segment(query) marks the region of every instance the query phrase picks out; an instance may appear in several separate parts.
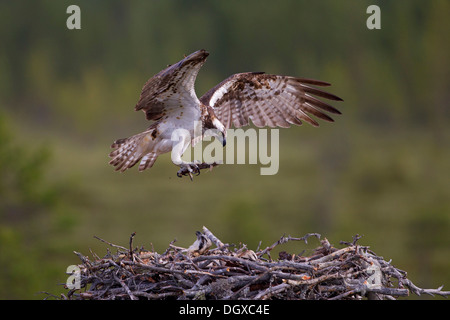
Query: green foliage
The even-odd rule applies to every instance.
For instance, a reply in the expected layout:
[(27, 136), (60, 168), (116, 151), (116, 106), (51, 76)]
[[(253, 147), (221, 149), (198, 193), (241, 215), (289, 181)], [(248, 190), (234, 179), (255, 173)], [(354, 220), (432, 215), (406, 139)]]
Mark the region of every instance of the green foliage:
[[(28, 221), (33, 219), (33, 215), (37, 214), (40, 210), (48, 210), (54, 202), (52, 189), (43, 186), (41, 182), (44, 168), (49, 156), (47, 149), (43, 148), (30, 152), (26, 146), (18, 146), (14, 144), (14, 140), (9, 129), (4, 115), (0, 113), (0, 245), (2, 252), (0, 259), (3, 274), (0, 278), (0, 287), (5, 291), (0, 293), (0, 298), (18, 298), (29, 295), (26, 291), (36, 283), (31, 264), (36, 263), (33, 252), (28, 250), (26, 243), (27, 231), (32, 231), (26, 226)], [(26, 286), (16, 285), (19, 283), (27, 283)], [(16, 227), (22, 226), (21, 231)]]
[[(308, 232), (320, 232), (335, 244), (358, 233), (364, 235), (361, 243), (371, 245), (377, 253), (394, 258), (395, 265), (409, 272), (410, 278), (423, 288), (449, 284), (450, 168), (449, 96), (450, 50), (447, 0), (420, 1), (416, 0), (380, 2), (382, 30), (366, 29), (368, 0), (278, 1), (90, 1), (19, 1), (0, 2), (0, 186), (0, 298), (42, 298), (36, 292), (43, 290), (58, 293), (67, 266), (78, 262), (72, 251), (85, 251), (96, 246), (93, 234), (125, 246), (130, 233), (136, 231), (136, 243), (161, 251), (175, 238), (185, 247), (192, 243), (195, 231), (204, 225), (227, 242), (270, 245), (284, 233), (299, 237)], [(203, 48), (212, 53), (198, 76), (197, 89), (198, 96), (233, 72), (260, 71), (320, 79), (333, 84), (328, 90), (346, 100), (336, 106), (344, 113), (332, 124), (323, 123), (319, 129), (304, 126), (280, 131), (280, 169), (276, 176), (260, 176), (258, 165), (219, 166), (210, 173), (203, 173), (192, 183), (187, 179), (178, 179), (169, 155), (161, 156), (150, 171), (142, 173), (132, 170), (119, 175), (108, 164), (109, 146), (113, 140), (134, 134), (149, 126), (142, 114), (133, 111), (141, 87), (149, 77), (184, 55)], [(71, 4), (80, 5), (82, 30), (68, 30), (66, 8)]]
[(9, 215), (29, 215), (33, 213), (34, 209), (51, 205), (54, 201), (54, 190), (48, 188), (42, 187), (41, 182), (45, 166), (49, 158), (49, 153), (48, 148), (43, 147), (36, 150), (28, 150), (29, 146), (18, 146), (14, 144), (13, 138), (7, 128), (6, 119), (0, 114), (0, 213), (2, 217)]

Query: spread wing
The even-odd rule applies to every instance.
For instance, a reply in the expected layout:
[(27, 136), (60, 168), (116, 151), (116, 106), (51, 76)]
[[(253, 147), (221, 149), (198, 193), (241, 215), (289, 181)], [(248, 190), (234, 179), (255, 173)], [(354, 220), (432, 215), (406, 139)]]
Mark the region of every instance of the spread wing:
[(195, 80), (200, 69), (206, 60), (209, 53), (204, 50), (200, 50), (193, 53), (177, 63), (169, 66), (148, 80), (143, 87), (140, 98), (134, 110), (144, 110), (147, 120), (158, 120), (165, 116), (170, 116), (175, 110), (179, 110), (179, 106), (190, 106), (198, 108), (198, 99), (195, 93), (194, 86)]
[(343, 101), (339, 97), (316, 88), (310, 85), (321, 86), (329, 86), (330, 84), (322, 81), (267, 74), (260, 72), (251, 72), (232, 75), (200, 97), (201, 102), (212, 107), (216, 115), (225, 127), (229, 128), (233, 125), (238, 128), (249, 124), (249, 118), (256, 127), (288, 127), (292, 124), (301, 125), (303, 120), (315, 126), (320, 124), (310, 116), (312, 115), (326, 121), (334, 121), (324, 111), (340, 115), (339, 110), (320, 100), (316, 96), (332, 100)]

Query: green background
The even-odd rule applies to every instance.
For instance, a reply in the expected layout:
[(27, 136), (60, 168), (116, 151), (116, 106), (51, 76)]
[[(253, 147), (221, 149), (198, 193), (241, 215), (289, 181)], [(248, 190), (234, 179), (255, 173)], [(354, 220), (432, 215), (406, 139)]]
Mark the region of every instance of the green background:
[[(92, 257), (90, 249), (100, 256), (106, 255), (106, 246), (92, 237), (96, 236), (126, 247), (130, 233), (136, 232), (134, 244), (163, 253), (173, 239), (177, 245), (187, 247), (195, 240), (195, 231), (206, 226), (225, 243), (245, 243), (252, 248), (269, 246), (284, 234), (299, 237), (309, 232), (317, 232), (338, 247), (340, 239), (350, 241), (356, 233), (364, 236), (359, 242), (407, 272), (409, 277), (418, 287), (450, 289), (450, 141), (449, 120), (450, 82), (449, 1), (366, 1), (360, 0), (319, 1), (0, 1), (0, 299), (44, 299), (43, 290), (57, 295), (65, 291), (60, 284), (66, 282), (66, 266), (80, 263), (73, 250)], [(108, 164), (111, 141), (140, 132), (148, 126), (143, 114), (133, 111), (142, 87), (149, 77), (188, 54), (202, 48), (211, 53), (200, 74), (195, 88), (199, 96), (232, 73), (250, 71), (262, 71), (323, 80), (334, 84), (328, 90), (346, 101), (333, 104), (343, 112), (333, 124), (321, 122), (319, 129), (307, 125), (280, 130), (280, 170), (275, 176), (260, 176), (259, 165), (224, 165), (201, 175), (192, 182), (187, 178), (178, 179), (169, 154), (160, 156), (151, 170), (139, 173), (135, 167), (121, 175)], [(368, 30), (366, 7), (377, 3), (381, 9), (381, 30)], [(81, 8), (81, 30), (68, 30), (66, 8), (75, 3)], [(292, 253), (300, 253), (307, 246), (298, 243), (281, 248)], [(309, 250), (318, 244), (312, 240)]]

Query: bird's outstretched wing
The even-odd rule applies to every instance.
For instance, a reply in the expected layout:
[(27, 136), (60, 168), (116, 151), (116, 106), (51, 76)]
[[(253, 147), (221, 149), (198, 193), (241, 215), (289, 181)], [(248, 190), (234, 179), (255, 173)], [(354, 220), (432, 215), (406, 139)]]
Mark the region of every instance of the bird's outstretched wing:
[(201, 67), (204, 63), (209, 53), (204, 50), (200, 50), (191, 54), (175, 64), (169, 66), (148, 80), (143, 87), (140, 98), (134, 110), (144, 110), (147, 120), (158, 120), (167, 115), (168, 116), (176, 110), (179, 110), (179, 106), (199, 108), (197, 99), (194, 88), (195, 79)]
[(325, 111), (336, 114), (340, 114), (339, 110), (320, 100), (316, 96), (332, 100), (341, 101), (342, 99), (332, 94), (322, 91), (310, 85), (329, 86), (330, 84), (322, 81), (284, 76), (266, 74), (261, 71), (235, 74), (226, 79), (203, 95), (200, 100), (203, 104), (208, 105), (214, 109), (215, 114), (227, 129), (233, 126), (238, 128), (249, 124), (249, 118), (256, 127), (288, 127), (292, 124), (301, 125), (303, 120), (317, 127), (318, 123), (311, 115), (327, 121), (334, 121), (331, 117), (327, 115)]

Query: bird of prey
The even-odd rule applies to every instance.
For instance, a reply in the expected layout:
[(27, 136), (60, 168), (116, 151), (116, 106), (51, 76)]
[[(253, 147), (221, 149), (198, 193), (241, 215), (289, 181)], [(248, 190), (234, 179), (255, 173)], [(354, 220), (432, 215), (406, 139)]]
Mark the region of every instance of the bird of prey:
[[(194, 84), (199, 71), (209, 54), (206, 50), (199, 50), (187, 56), (179, 62), (169, 66), (152, 77), (145, 83), (135, 110), (143, 110), (147, 119), (153, 121), (146, 130), (131, 137), (117, 140), (113, 143), (110, 164), (115, 166), (116, 171), (125, 171), (139, 162), (139, 172), (152, 167), (159, 155), (172, 151), (172, 162), (180, 167), (177, 176), (199, 174), (201, 169), (209, 168), (211, 164), (183, 161), (181, 157), (193, 140), (195, 130), (201, 130), (203, 135), (207, 129), (215, 129), (224, 146), (226, 141), (226, 131), (233, 126), (237, 128), (249, 125), (250, 120), (257, 127), (277, 127), (288, 128), (291, 124), (301, 125), (303, 120), (314, 126), (320, 125), (311, 115), (323, 120), (331, 122), (334, 120), (324, 112), (340, 114), (337, 109), (317, 98), (318, 97), (338, 101), (343, 101), (338, 97), (313, 86), (329, 86), (329, 83), (317, 80), (278, 75), (273, 75), (262, 72), (247, 72), (232, 75), (208, 91), (199, 100), (194, 89)], [(182, 129), (178, 141), (174, 141), (172, 135), (176, 129)]]

